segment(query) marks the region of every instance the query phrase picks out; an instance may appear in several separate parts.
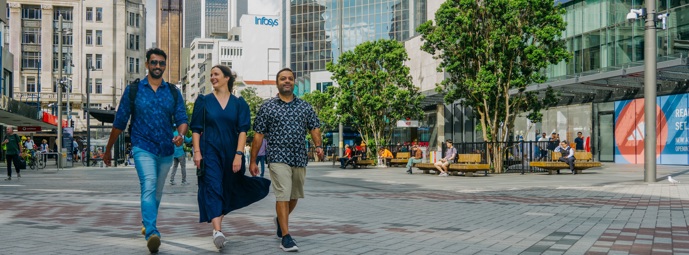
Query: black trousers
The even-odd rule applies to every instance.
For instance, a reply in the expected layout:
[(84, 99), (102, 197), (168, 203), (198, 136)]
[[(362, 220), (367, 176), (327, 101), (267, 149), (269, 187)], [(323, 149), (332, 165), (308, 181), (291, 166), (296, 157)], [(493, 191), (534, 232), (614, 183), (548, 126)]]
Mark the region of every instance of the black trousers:
[(574, 157), (568, 158), (564, 157), (560, 157), (559, 160), (560, 161), (564, 162), (568, 164), (571, 171), (574, 171), (574, 163), (575, 159)]
[(8, 155), (10, 154), (6, 155), (7, 171), (7, 176), (10, 177), (12, 176), (12, 169), (11, 167), (13, 162), (17, 173), (21, 172), (20, 171), (19, 165), (20, 161), (19, 159), (20, 155), (17, 154), (13, 155)]

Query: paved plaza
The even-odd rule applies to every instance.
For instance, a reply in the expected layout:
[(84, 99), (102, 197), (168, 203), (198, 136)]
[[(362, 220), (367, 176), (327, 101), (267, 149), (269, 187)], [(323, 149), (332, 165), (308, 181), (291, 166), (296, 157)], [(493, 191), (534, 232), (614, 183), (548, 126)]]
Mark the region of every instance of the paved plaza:
[[(299, 246), (301, 254), (689, 254), (689, 166), (658, 166), (658, 179), (671, 175), (681, 182), (675, 186), (664, 180), (653, 183), (643, 183), (643, 166), (607, 164), (602, 168), (586, 171), (580, 175), (548, 175), (544, 173), (507, 174), (472, 177), (423, 175), (419, 170), (412, 175), (405, 174), (403, 168), (340, 169), (328, 163), (312, 163), (308, 169), (306, 187), (306, 199), (301, 200), (291, 219), (291, 231)], [(81, 166), (59, 171), (52, 169), (22, 171), (22, 178), (0, 182), (0, 254), (148, 254), (146, 244), (140, 233), (139, 188), (134, 167), (101, 168)], [(181, 176), (176, 176), (177, 185), (166, 187), (158, 223), (162, 236), (161, 254), (281, 254), (272, 219), (275, 215), (273, 194), (262, 201), (228, 215), (225, 219), (223, 229), (228, 237), (226, 248), (218, 252), (211, 242), (211, 224), (197, 222), (196, 181), (192, 165), (188, 163), (189, 186), (180, 186)]]

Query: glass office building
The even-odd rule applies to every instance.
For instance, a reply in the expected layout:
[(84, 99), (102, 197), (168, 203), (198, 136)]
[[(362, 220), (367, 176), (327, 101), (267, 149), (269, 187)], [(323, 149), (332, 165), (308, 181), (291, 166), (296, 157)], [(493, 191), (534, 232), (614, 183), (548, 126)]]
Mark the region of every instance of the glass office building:
[[(558, 132), (561, 137), (572, 140), (579, 131), (586, 137), (596, 160), (620, 163), (643, 164), (644, 118), (643, 113), (645, 22), (643, 18), (630, 21), (626, 18), (631, 9), (643, 8), (644, 0), (581, 0), (576, 1), (561, 1), (567, 13), (563, 16), (568, 25), (562, 36), (566, 42), (566, 46), (573, 56), (572, 60), (548, 67), (546, 73), (549, 78), (548, 83), (530, 86), (526, 91), (539, 91), (550, 86), (560, 93), (560, 105), (544, 111), (544, 120), (540, 123), (531, 123), (523, 117), (516, 120), (514, 134), (525, 133), (527, 141), (538, 132)], [(657, 124), (657, 164), (689, 164), (689, 135), (684, 127), (687, 115), (677, 114), (676, 110), (684, 111), (689, 108), (689, 69), (687, 65), (689, 50), (689, 2), (681, 0), (662, 0), (657, 2), (657, 14), (670, 13), (665, 22), (658, 20), (656, 25), (657, 29), (657, 101), (658, 109)]]
[(292, 0), (289, 6), (283, 5), (283, 19), (284, 29), (283, 62), (288, 64), (295, 72), (297, 80), (296, 93), (300, 95), (308, 91), (311, 86), (311, 73), (325, 70), (326, 63), (335, 61), (343, 51), (353, 50), (359, 43), (381, 39), (392, 39), (403, 41), (414, 35), (416, 27), (426, 20), (426, 0)]

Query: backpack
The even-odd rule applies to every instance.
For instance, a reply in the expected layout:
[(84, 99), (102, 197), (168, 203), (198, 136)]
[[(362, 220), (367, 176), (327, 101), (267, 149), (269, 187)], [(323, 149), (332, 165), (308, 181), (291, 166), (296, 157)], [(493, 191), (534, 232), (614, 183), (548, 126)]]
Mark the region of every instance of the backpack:
[[(129, 89), (129, 102), (131, 113), (132, 119), (133, 121), (133, 117), (135, 114), (135, 102), (138, 91), (138, 87), (140, 80), (138, 78), (128, 85)], [(168, 85), (174, 101), (173, 107), (177, 107), (176, 106), (179, 100), (179, 93), (177, 88), (173, 85), (169, 83), (168, 84)], [(130, 124), (128, 130), (129, 134), (131, 135), (132, 126), (130, 121)], [(174, 113), (173, 115), (170, 122), (174, 124)]]

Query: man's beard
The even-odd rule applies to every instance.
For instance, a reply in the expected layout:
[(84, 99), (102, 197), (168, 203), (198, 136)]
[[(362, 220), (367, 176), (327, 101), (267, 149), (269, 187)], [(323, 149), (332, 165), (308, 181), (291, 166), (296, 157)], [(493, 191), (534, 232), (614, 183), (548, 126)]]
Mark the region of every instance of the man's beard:
[[(154, 70), (149, 70), (149, 74), (152, 78), (156, 79), (160, 79), (162, 76), (164, 72), (160, 69), (152, 69)], [(160, 71), (160, 75), (156, 75), (154, 71), (156, 71), (156, 70)]]

